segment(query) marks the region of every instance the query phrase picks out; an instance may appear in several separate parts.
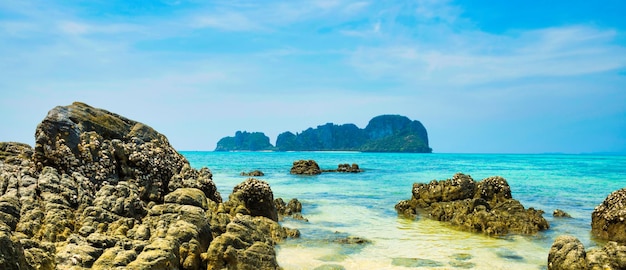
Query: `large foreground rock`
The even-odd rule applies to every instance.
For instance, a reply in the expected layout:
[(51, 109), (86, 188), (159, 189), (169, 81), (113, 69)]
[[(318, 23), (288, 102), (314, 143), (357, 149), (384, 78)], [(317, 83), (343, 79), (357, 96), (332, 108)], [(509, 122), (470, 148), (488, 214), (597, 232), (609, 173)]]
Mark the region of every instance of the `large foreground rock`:
[[(223, 203), (208, 168), (193, 169), (185, 158), (172, 147), (164, 136), (145, 125), (104, 110), (91, 107), (82, 103), (75, 103), (71, 105), (53, 108), (37, 128), (35, 149), (20, 143), (0, 143), (0, 269), (212, 269), (227, 265), (257, 265), (277, 268), (273, 245), (285, 237), (298, 235), (297, 231), (284, 228), (275, 222), (277, 215), (269, 185), (242, 184), (232, 202)], [(227, 204), (246, 208), (245, 215), (225, 211)], [(232, 242), (217, 240), (226, 232), (236, 236)], [(215, 257), (231, 261), (236, 257), (238, 264), (224, 264)], [(246, 224), (247, 230), (236, 230), (236, 224)], [(238, 245), (237, 236), (250, 245)]]
[(599, 205), (595, 208), (592, 214), (592, 233), (599, 238), (619, 242), (626, 243), (626, 188), (621, 189), (613, 192)]
[(582, 243), (577, 238), (570, 236), (564, 235), (556, 238), (550, 250), (548, 257), (548, 270), (611, 270), (626, 269), (626, 245), (620, 244), (616, 242), (609, 242), (601, 248), (596, 248), (586, 251)]
[(486, 178), (479, 182), (475, 182), (469, 175), (457, 173), (451, 179), (440, 181), (434, 180), (427, 184), (417, 182), (413, 186), (412, 199), (399, 202), (395, 207), (399, 214), (406, 217), (413, 218), (421, 213), (430, 218), (441, 221), (448, 222), (463, 229), (476, 232), (481, 232), (491, 235), (504, 235), (510, 233), (533, 234), (549, 228), (549, 223), (542, 217), (543, 211), (531, 208), (527, 209), (518, 201), (512, 198), (510, 187), (505, 179), (499, 176)]

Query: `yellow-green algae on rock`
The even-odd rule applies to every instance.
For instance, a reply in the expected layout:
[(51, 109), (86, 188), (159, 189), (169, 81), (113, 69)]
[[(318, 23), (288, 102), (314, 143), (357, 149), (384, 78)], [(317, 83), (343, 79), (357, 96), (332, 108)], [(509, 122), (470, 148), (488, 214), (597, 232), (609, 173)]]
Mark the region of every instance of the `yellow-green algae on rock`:
[[(223, 202), (208, 168), (193, 169), (185, 158), (170, 145), (166, 137), (148, 126), (107, 111), (77, 102), (67, 106), (54, 107), (38, 126), (36, 132), (35, 148), (20, 143), (0, 143), (0, 254), (0, 269), (223, 269), (279, 268), (275, 258), (274, 244), (289, 236), (295, 237), (299, 232), (278, 225), (272, 192), (268, 185), (244, 184), (232, 201)], [(270, 203), (258, 205), (266, 197)]]

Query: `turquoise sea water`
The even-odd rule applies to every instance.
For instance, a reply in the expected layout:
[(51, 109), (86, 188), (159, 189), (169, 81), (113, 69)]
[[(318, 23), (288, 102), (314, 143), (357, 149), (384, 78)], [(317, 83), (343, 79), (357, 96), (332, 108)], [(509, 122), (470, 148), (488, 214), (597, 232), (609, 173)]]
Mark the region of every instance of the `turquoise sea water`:
[[(213, 171), (213, 179), (225, 200), (234, 186), (247, 178), (239, 175), (242, 171), (261, 170), (266, 174), (258, 179), (269, 182), (276, 198), (297, 198), (303, 203), (303, 214), (310, 222), (284, 220), (283, 225), (301, 230), (301, 238), (282, 242), (277, 248), (279, 264), (285, 269), (312, 269), (332, 265), (353, 269), (545, 269), (549, 248), (557, 235), (566, 234), (577, 236), (587, 248), (602, 244), (590, 236), (591, 211), (611, 192), (626, 186), (626, 156), (564, 155), (438, 154), (360, 153), (356, 152), (181, 152), (196, 169), (205, 166)], [(544, 210), (551, 229), (534, 236), (510, 236), (497, 238), (456, 230), (442, 223), (422, 218), (412, 221), (397, 217), (394, 206), (398, 201), (411, 198), (412, 183), (451, 178), (456, 171), (469, 174), (477, 181), (490, 176), (498, 175), (507, 179), (514, 197), (525, 206)], [(322, 169), (335, 169), (339, 163), (357, 163), (365, 172), (357, 174), (326, 173), (316, 176), (298, 176), (289, 174), (292, 162), (301, 159), (315, 159)], [(332, 240), (348, 236), (354, 236), (371, 240), (370, 245), (338, 244)], [(573, 219), (552, 218), (552, 210), (559, 208), (572, 215)]]

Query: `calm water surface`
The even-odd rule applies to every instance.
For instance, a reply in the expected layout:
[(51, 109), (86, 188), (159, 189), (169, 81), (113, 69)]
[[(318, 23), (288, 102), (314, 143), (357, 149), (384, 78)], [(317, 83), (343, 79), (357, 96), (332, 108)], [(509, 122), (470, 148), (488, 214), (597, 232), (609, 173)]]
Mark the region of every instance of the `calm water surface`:
[[(279, 264), (285, 269), (312, 269), (323, 266), (333, 265), (354, 269), (545, 269), (548, 251), (554, 239), (563, 233), (577, 236), (588, 248), (600, 244), (589, 235), (591, 211), (611, 192), (626, 186), (626, 156), (560, 155), (434, 154), (360, 153), (354, 152), (182, 152), (194, 168), (209, 167), (213, 173), (213, 179), (225, 200), (234, 186), (247, 178), (238, 175), (243, 171), (260, 170), (266, 174), (258, 179), (269, 182), (276, 198), (297, 198), (303, 203), (303, 214), (310, 222), (287, 220), (282, 225), (301, 230), (301, 238), (286, 241), (277, 247)], [(424, 219), (411, 221), (397, 217), (394, 206), (398, 201), (411, 198), (412, 183), (451, 178), (456, 171), (469, 174), (477, 181), (490, 176), (498, 175), (507, 179), (512, 190), (512, 195), (525, 206), (545, 210), (544, 216), (552, 226), (549, 230), (534, 236), (512, 236), (497, 238), (455, 230), (443, 223)], [(339, 163), (357, 163), (365, 172), (358, 174), (327, 173), (316, 176), (297, 176), (288, 174), (292, 162), (301, 159), (314, 159), (324, 169), (335, 169)], [(373, 241), (367, 245), (338, 245), (331, 240), (347, 236), (361, 237)], [(575, 218), (571, 219), (552, 218), (551, 212), (556, 208), (564, 210)]]

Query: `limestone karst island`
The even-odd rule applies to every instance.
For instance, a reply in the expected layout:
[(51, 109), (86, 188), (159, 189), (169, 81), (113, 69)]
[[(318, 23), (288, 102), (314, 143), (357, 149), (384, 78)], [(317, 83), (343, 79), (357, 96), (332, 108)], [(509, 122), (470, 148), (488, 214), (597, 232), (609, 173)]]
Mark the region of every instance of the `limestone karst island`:
[(263, 132), (255, 132), (237, 131), (234, 137), (223, 137), (217, 144), (215, 151), (267, 151), (271, 150), (278, 151), (350, 151), (373, 152), (398, 152), (431, 153), (433, 149), (429, 148), (427, 131), (420, 121), (410, 119), (404, 116), (396, 115), (380, 115), (371, 119), (366, 127), (362, 129), (353, 124), (346, 124), (338, 125), (331, 123), (307, 129), (299, 133), (286, 132), (282, 133), (277, 137), (275, 147), (270, 143), (270, 139)]

